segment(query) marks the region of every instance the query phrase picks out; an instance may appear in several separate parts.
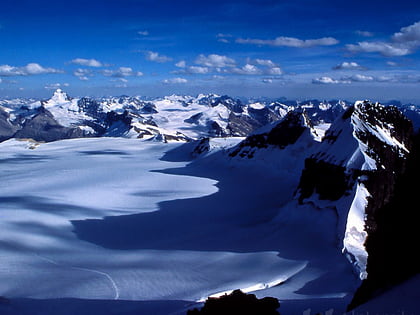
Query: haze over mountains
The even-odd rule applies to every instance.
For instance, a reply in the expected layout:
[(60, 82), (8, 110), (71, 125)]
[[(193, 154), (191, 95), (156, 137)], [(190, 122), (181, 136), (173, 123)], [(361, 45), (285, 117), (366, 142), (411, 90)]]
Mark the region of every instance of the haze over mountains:
[(296, 314), (311, 309), (314, 313), (332, 311), (340, 315), (348, 309), (375, 311), (382, 302), (380, 294), (393, 287), (387, 306), (393, 310), (416, 311), (416, 303), (397, 293), (417, 286), (419, 267), (414, 249), (418, 241), (415, 185), (410, 184), (419, 174), (418, 162), (420, 113), (415, 105), (384, 105), (368, 101), (359, 101), (354, 104), (343, 101), (242, 101), (219, 95), (175, 96), (146, 100), (138, 97), (92, 98), (72, 98), (58, 89), (49, 100), (2, 100), (0, 112), (0, 150), (2, 154), (0, 198), (4, 215), (0, 225), (4, 237), (1, 244), (3, 258), (1, 295), (11, 302), (0, 303), (0, 310), (6, 314), (30, 314), (34, 308), (41, 312), (53, 308), (55, 314), (88, 313), (90, 308), (98, 312), (182, 314), (208, 297), (237, 289), (279, 299), (281, 314)]

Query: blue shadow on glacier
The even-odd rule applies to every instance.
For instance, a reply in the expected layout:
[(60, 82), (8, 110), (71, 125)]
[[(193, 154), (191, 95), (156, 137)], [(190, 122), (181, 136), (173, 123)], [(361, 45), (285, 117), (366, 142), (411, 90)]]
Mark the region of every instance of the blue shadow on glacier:
[[(302, 258), (302, 248), (306, 248), (306, 254), (310, 251), (316, 253), (318, 245), (304, 235), (300, 236), (295, 227), (282, 226), (272, 220), (278, 213), (280, 208), (291, 199), (296, 186), (288, 185), (278, 186), (278, 178), (257, 172), (251, 172), (225, 167), (205, 168), (206, 164), (194, 162), (182, 168), (155, 171), (160, 173), (202, 177), (217, 180), (217, 193), (197, 198), (170, 200), (159, 203), (159, 211), (131, 215), (111, 216), (100, 219), (93, 219), (73, 221), (74, 231), (78, 238), (106, 248), (124, 250), (143, 249), (246, 252), (277, 251), (288, 250), (282, 257), (293, 259)], [(163, 159), (179, 162), (183, 157), (179, 153), (169, 152)], [(293, 232), (293, 239), (289, 236)]]

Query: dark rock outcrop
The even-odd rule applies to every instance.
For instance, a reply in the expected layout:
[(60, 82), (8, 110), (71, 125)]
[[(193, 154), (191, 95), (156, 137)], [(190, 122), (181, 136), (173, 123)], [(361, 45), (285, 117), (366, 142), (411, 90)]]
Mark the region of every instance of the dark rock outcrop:
[(260, 299), (257, 299), (254, 294), (246, 294), (239, 290), (235, 290), (229, 295), (225, 295), (218, 298), (208, 298), (201, 310), (195, 309), (187, 311), (187, 315), (232, 315), (236, 314), (247, 315), (277, 315), (281, 314), (277, 310), (280, 306), (280, 304), (276, 298), (268, 297)]
[(371, 194), (366, 210), (366, 228), (368, 235), (365, 246), (368, 253), (367, 268), (368, 277), (362, 283), (349, 306), (349, 310), (368, 301), (375, 296), (420, 272), (420, 261), (416, 250), (420, 241), (417, 225), (420, 220), (420, 211), (418, 211), (417, 182), (420, 177), (420, 135), (413, 136), (410, 122), (393, 108), (385, 115), (381, 115), (383, 120), (393, 125), (394, 137), (406, 145), (410, 152), (404, 156), (396, 150), (379, 143), (369, 137), (367, 140), (376, 154), (372, 154), (377, 161), (383, 165), (380, 169), (367, 173), (365, 185)]
[(236, 147), (230, 154), (231, 157), (238, 156), (253, 158), (252, 148), (266, 148), (269, 146), (274, 146), (283, 149), (287, 146), (296, 142), (297, 140), (307, 128), (304, 123), (302, 112), (298, 111), (289, 112), (289, 113), (269, 131), (264, 133), (249, 136)]
[(300, 194), (299, 195), (299, 203), (302, 203), (304, 199), (309, 197), (314, 193), (318, 194), (319, 199), (324, 200), (330, 200), (334, 201), (340, 199), (351, 187), (351, 178), (344, 167), (313, 158), (309, 158), (305, 160), (305, 167), (302, 172), (299, 187)]
[(25, 121), (21, 130), (20, 130), (13, 136), (16, 138), (27, 138), (32, 139), (38, 141), (42, 141), (49, 142), (58, 140), (75, 138), (79, 138), (87, 136), (83, 130), (79, 128), (64, 127), (57, 122), (49, 111), (43, 107), (40, 107), (37, 114), (29, 120)]
[(16, 126), (10, 122), (9, 118), (10, 118), (9, 114), (1, 108), (0, 109), (0, 142), (4, 141), (13, 137), (13, 136), (16, 132), (18, 130), (18, 126)]

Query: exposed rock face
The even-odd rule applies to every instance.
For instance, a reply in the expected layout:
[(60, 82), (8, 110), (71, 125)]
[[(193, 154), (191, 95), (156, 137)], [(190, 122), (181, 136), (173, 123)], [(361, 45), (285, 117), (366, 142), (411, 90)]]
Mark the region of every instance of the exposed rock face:
[[(418, 202), (416, 186), (420, 173), (419, 161), (420, 143), (419, 135), (413, 136), (413, 129), (410, 121), (394, 108), (390, 107), (388, 113), (380, 112), (381, 123), (393, 126), (389, 132), (399, 143), (399, 145), (391, 147), (366, 134), (358, 134), (368, 143), (372, 151), (371, 155), (379, 166), (377, 170), (366, 172), (364, 183), (371, 196), (366, 207), (366, 230), (368, 234), (365, 244), (368, 253), (367, 264), (367, 277), (356, 293), (352, 302), (349, 307), (349, 310), (367, 301), (380, 292), (407, 279), (420, 271), (419, 259), (416, 251), (420, 238), (416, 231), (420, 216), (416, 206)], [(375, 108), (371, 107), (366, 113), (370, 116)], [(369, 118), (368, 122), (372, 123), (373, 119)]]
[(208, 298), (204, 306), (201, 310), (195, 309), (187, 311), (187, 315), (217, 315), (230, 314), (253, 315), (277, 315), (281, 314), (277, 310), (280, 306), (280, 304), (276, 298), (267, 297), (258, 300), (254, 294), (246, 294), (239, 290), (235, 290), (229, 295), (225, 295), (219, 298)]
[(1, 108), (0, 109), (0, 142), (4, 141), (11, 138), (15, 133), (17, 131), (18, 127), (12, 124), (9, 119), (10, 115), (5, 111)]
[(194, 157), (197, 157), (210, 151), (210, 138), (204, 138), (200, 140), (200, 141), (195, 147), (192, 153), (193, 158)]
[(23, 126), (14, 136), (16, 138), (29, 138), (33, 139), (37, 141), (43, 141), (47, 142), (59, 140), (63, 139), (78, 138), (86, 136), (85, 132), (79, 128), (74, 128), (64, 127), (57, 122), (49, 111), (43, 107), (41, 107), (38, 114), (31, 119), (26, 121)]
[(295, 112), (290, 112), (278, 123), (270, 130), (264, 133), (252, 135), (246, 138), (234, 151), (230, 153), (231, 158), (237, 155), (244, 157), (246, 156), (252, 159), (253, 155), (253, 149), (258, 148), (266, 148), (269, 146), (275, 146), (283, 150), (287, 146), (296, 142), (297, 140), (307, 128), (305, 125), (304, 118), (301, 111), (293, 111)]
[[(418, 203), (415, 184), (420, 176), (420, 135), (413, 141), (413, 128), (411, 123), (395, 106), (386, 106), (365, 101), (357, 103), (348, 109), (332, 124), (319, 145), (314, 145), (314, 150), (308, 153), (295, 196), (300, 204), (307, 203), (312, 205), (317, 209), (335, 209), (338, 218), (337, 229), (338, 239), (342, 242), (343, 251), (354, 265), (355, 270), (363, 281), (350, 307), (363, 303), (379, 292), (399, 282), (420, 271), (420, 266), (415, 249), (420, 240), (415, 226), (419, 221), (420, 214), (415, 205)], [(238, 156), (252, 159), (258, 149), (269, 147), (283, 149), (289, 146), (293, 150), (293, 145), (302, 135), (304, 131), (312, 127), (307, 112), (293, 111), (266, 132), (249, 136), (229, 154), (233, 157)]]
[(309, 197), (315, 193), (317, 194), (320, 200), (330, 200), (334, 201), (340, 199), (351, 187), (350, 175), (346, 173), (346, 169), (342, 166), (337, 165), (313, 158), (309, 158), (305, 160), (305, 166), (301, 176), (299, 188), (300, 189), (299, 202), (302, 203), (304, 199)]
[(101, 109), (101, 107), (99, 103), (93, 99), (85, 97), (82, 97), (77, 103), (77, 104), (79, 108), (79, 112), (83, 112), (87, 115), (99, 121), (103, 120), (105, 118), (105, 114)]

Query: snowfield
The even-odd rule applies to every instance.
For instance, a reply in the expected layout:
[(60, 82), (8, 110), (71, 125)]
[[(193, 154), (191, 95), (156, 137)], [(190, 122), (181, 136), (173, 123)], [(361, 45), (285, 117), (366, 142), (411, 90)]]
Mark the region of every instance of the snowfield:
[[(342, 245), (337, 239), (335, 211), (319, 211), (309, 205), (298, 206), (293, 194), (300, 174), (293, 174), (293, 157), (286, 161), (288, 167), (268, 172), (260, 172), (254, 163), (265, 165), (265, 161), (245, 161), (232, 163), (209, 156), (189, 165), (185, 158), (191, 148), (188, 144), (166, 144), (119, 138), (99, 138), (66, 140), (36, 145), (27, 141), (8, 140), (0, 145), (0, 262), (0, 295), (12, 301), (0, 301), (0, 314), (182, 314), (207, 297), (238, 289), (256, 293), (258, 297), (273, 296), (280, 300), (282, 315), (302, 313), (311, 308), (311, 314), (332, 309), (338, 314), (343, 313), (360, 281), (341, 250)], [(223, 148), (235, 144), (238, 140), (217, 139), (216, 154), (223, 155)]]

